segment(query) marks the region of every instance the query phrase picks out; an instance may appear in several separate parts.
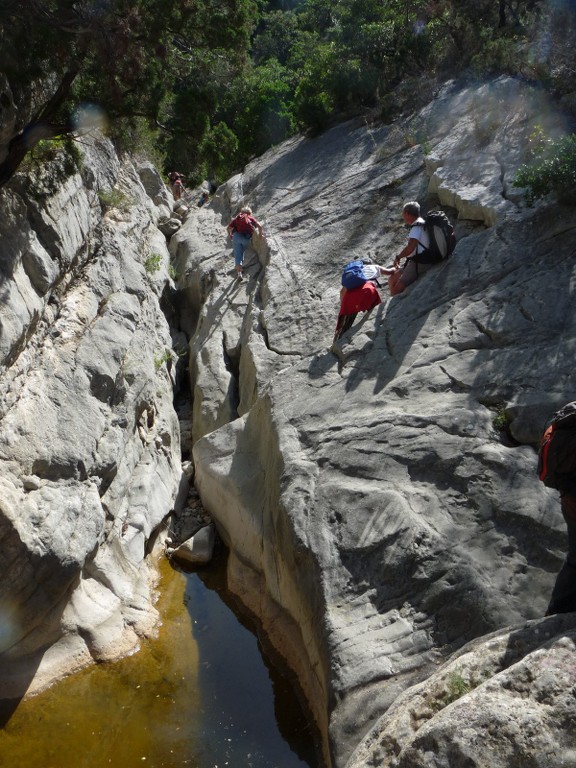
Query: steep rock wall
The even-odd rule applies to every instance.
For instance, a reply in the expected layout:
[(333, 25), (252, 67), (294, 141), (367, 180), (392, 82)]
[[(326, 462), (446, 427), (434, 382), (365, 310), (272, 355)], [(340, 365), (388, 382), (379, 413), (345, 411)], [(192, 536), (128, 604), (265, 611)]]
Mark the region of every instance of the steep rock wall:
[(0, 261), (1, 265), (0, 358), (2, 389), (0, 412), (0, 566), (4, 576), (0, 589), (0, 678), (5, 699), (38, 690), (62, 675), (94, 661), (115, 658), (137, 648), (140, 635), (151, 631), (157, 621), (153, 590), (155, 569), (145, 560), (151, 537), (173, 506), (181, 483), (179, 426), (172, 404), (174, 386), (173, 343), (164, 310), (170, 309), (167, 241), (155, 225), (171, 214), (172, 199), (153, 166), (118, 160), (109, 141), (98, 136), (81, 139), (82, 167), (79, 172), (64, 175), (59, 160), (15, 178), (9, 188), (0, 192)]
[[(403, 691), (427, 677), (451, 653), (475, 637), (542, 616), (564, 550), (563, 526), (556, 496), (539, 485), (535, 473), (535, 445), (544, 422), (559, 403), (574, 396), (573, 347), (576, 330), (571, 305), (575, 212), (549, 204), (526, 210), (510, 182), (536, 123), (553, 134), (563, 123), (540, 93), (508, 79), (482, 86), (445, 88), (427, 109), (389, 126), (343, 125), (316, 139), (295, 139), (267, 153), (220, 189), (211, 204), (195, 211), (170, 245), (181, 293), (195, 304), (186, 308), (191, 353), (196, 479), (203, 501), (231, 549), (230, 585), (262, 620), (269, 637), (297, 673), (320, 732), (325, 765), (346, 766), (359, 742)], [(401, 296), (389, 299), (355, 325), (340, 343), (331, 345), (337, 311), (340, 267), (351, 258), (370, 256), (386, 263), (402, 249), (406, 236), (399, 214), (407, 199), (419, 199), (427, 208), (451, 204), (459, 241), (455, 254)], [(224, 226), (239, 204), (248, 202), (265, 226), (266, 238), (247, 259), (248, 282), (234, 283)], [(500, 432), (493, 418), (506, 412), (508, 426)], [(367, 751), (374, 765), (388, 765), (380, 753)]]

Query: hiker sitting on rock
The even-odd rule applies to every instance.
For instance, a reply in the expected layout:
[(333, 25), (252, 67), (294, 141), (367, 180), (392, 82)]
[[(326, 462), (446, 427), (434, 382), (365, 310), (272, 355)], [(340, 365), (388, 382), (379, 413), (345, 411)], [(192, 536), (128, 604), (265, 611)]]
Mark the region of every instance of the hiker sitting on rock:
[[(420, 206), (418, 202), (412, 201), (404, 205), (402, 214), (405, 224), (410, 227), (407, 244), (394, 260), (394, 269), (386, 270), (386, 274), (389, 274), (388, 283), (391, 295), (399, 294), (431, 268), (435, 264), (429, 263), (419, 263), (418, 255), (427, 251), (430, 245), (429, 235), (424, 228), (424, 220), (420, 215)], [(400, 266), (400, 262), (405, 259), (404, 265)]]
[(251, 208), (247, 207), (243, 207), (239, 213), (234, 217), (227, 227), (228, 234), (232, 239), (232, 244), (236, 271), (238, 280), (242, 280), (242, 270), (244, 254), (245, 250), (251, 241), (254, 230), (257, 230), (261, 237), (263, 234), (263, 229), (261, 224), (253, 217)]
[(334, 337), (334, 341), (338, 340), (352, 325), (358, 312), (368, 311), (381, 303), (381, 298), (376, 286), (377, 279), (380, 275), (390, 273), (386, 269), (376, 264), (366, 263), (358, 260), (349, 263), (344, 267), (342, 275), (342, 287), (340, 293), (340, 308)]

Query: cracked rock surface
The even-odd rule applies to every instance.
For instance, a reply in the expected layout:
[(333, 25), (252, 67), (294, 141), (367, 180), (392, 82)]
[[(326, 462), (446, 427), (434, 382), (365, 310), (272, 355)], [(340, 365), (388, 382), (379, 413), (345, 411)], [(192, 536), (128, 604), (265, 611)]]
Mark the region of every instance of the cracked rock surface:
[[(147, 163), (139, 169), (129, 161), (121, 164), (107, 139), (87, 137), (82, 143), (83, 169), (46, 189), (18, 176), (0, 195), (0, 255), (1, 259), (0, 354), (2, 393), (0, 408), (0, 612), (0, 679), (3, 698), (15, 698), (41, 689), (63, 675), (94, 662), (117, 658), (138, 648), (140, 637), (154, 630), (158, 617), (153, 605), (155, 572), (146, 559), (149, 543), (174, 503), (181, 480), (179, 423), (173, 408), (172, 339), (161, 303), (170, 283), (166, 239), (154, 225), (171, 210), (168, 192), (157, 172)], [(103, 199), (117, 201), (103, 206)]]

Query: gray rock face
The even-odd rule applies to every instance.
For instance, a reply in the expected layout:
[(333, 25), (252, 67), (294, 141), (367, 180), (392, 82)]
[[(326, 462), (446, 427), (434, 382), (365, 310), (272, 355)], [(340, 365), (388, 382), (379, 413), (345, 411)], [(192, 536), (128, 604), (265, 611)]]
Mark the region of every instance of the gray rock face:
[[(325, 765), (347, 766), (360, 742), (401, 694), (431, 674), (450, 654), (474, 638), (542, 616), (564, 553), (564, 528), (556, 495), (542, 487), (536, 476), (536, 443), (546, 418), (573, 394), (573, 349), (576, 330), (572, 306), (574, 210), (546, 204), (527, 210), (510, 184), (535, 121), (546, 119), (549, 132), (562, 129), (562, 120), (531, 89), (505, 79), (481, 88), (446, 88), (426, 110), (391, 126), (342, 125), (315, 139), (295, 139), (275, 148), (221, 188), (210, 204), (193, 211), (169, 244), (180, 290), (182, 326), (190, 335), (194, 454), (197, 489), (231, 551), (229, 581), (296, 672), (320, 732)], [(352, 258), (370, 257), (387, 264), (407, 240), (400, 215), (403, 202), (418, 198), (427, 208), (452, 205), (459, 241), (454, 255), (393, 300), (382, 287), (383, 304), (359, 320), (337, 345), (333, 345), (341, 267)], [(247, 279), (239, 285), (228, 271), (234, 266), (224, 227), (237, 206), (249, 203), (267, 234), (247, 256)], [(560, 721), (541, 722), (550, 743), (563, 728)], [(427, 743), (413, 737), (422, 761), (398, 765), (425, 765)], [(451, 740), (445, 720), (438, 721), (438, 739)], [(510, 765), (504, 747), (490, 766)], [(494, 425), (504, 413), (509, 426), (503, 432)], [(389, 765), (372, 756), (364, 764)]]
[(448, 768), (459, 765), (475, 766), (496, 765), (566, 766), (575, 764), (576, 756), (571, 724), (576, 713), (576, 706), (573, 694), (575, 626), (574, 615), (553, 617), (495, 633), (486, 638), (470, 643), (422, 684), (414, 686), (399, 697), (350, 759), (349, 768), (362, 768), (367, 765), (395, 768)]
[(106, 139), (83, 139), (83, 173), (69, 176), (49, 193), (30, 194), (23, 178), (1, 193), (0, 244), (2, 271), (0, 318), (0, 358), (2, 381), (0, 424), (0, 567), (5, 576), (0, 587), (0, 676), (3, 696), (19, 696), (26, 690), (37, 690), (61, 675), (95, 660), (115, 658), (137, 647), (141, 635), (151, 631), (157, 621), (151, 589), (155, 573), (145, 558), (149, 539), (173, 506), (181, 477), (179, 427), (173, 408), (172, 339), (159, 302), (169, 285), (166, 239), (152, 223), (151, 209), (166, 202), (160, 191), (163, 182), (148, 168), (139, 173), (129, 164), (121, 165)]

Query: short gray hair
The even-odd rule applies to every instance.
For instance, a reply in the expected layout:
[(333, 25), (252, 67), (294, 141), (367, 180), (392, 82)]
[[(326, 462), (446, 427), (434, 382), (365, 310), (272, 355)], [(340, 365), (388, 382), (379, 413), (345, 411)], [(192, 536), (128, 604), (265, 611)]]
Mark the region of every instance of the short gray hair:
[(243, 213), (245, 213), (251, 215), (252, 213), (252, 209), (249, 207), (247, 206), (243, 206), (245, 207), (242, 207), (240, 212)]
[(403, 207), (403, 212), (415, 217), (415, 218), (419, 218), (420, 214), (420, 206), (418, 202), (414, 201), (411, 201), (406, 203)]

